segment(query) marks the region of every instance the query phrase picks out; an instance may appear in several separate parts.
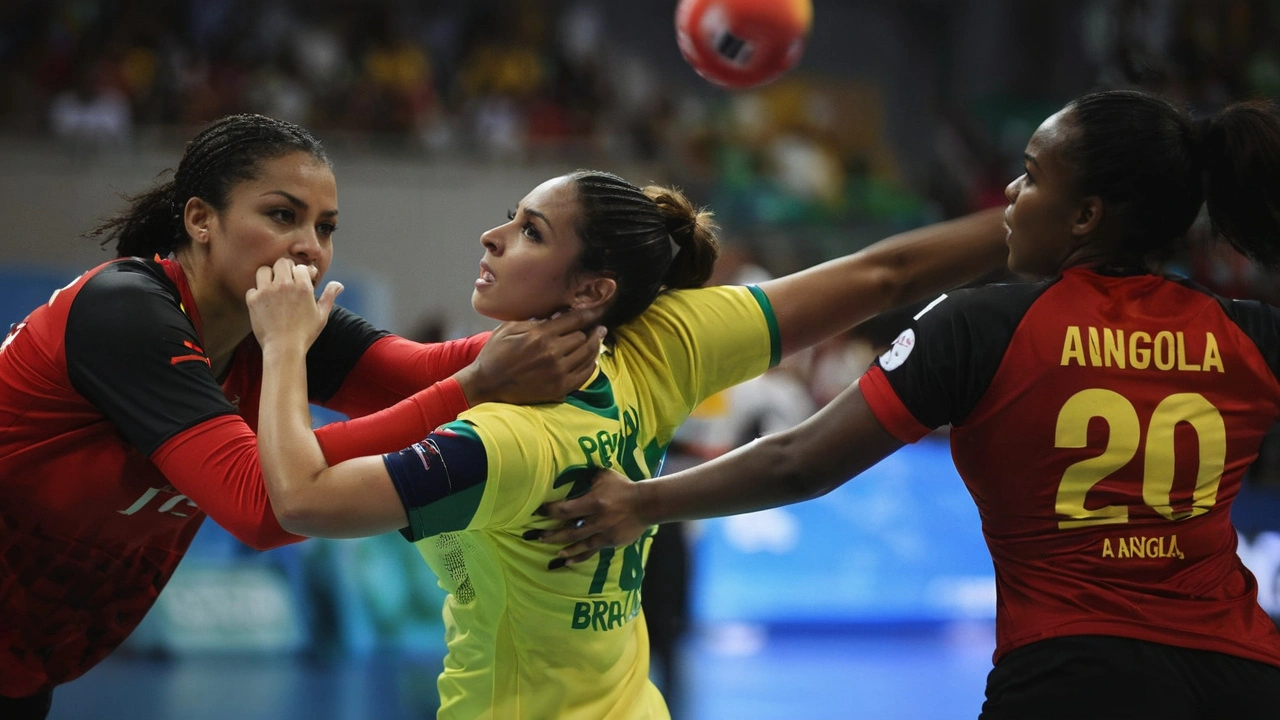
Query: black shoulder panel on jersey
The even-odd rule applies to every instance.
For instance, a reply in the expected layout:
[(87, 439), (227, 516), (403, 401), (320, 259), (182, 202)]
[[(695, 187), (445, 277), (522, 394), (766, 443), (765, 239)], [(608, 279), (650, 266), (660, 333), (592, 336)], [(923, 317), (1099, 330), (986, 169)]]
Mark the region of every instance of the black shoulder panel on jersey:
[(1274, 375), (1280, 378), (1280, 309), (1255, 300), (1234, 300), (1211, 294), (1219, 303), (1226, 315), (1249, 336), (1256, 346)]
[(331, 312), (327, 324), (307, 354), (308, 391), (309, 397), (313, 402), (321, 403), (330, 399), (340, 388), (352, 369), (372, 344), (390, 333), (376, 328), (365, 319), (340, 306), (335, 306)]
[(1224, 297), (1188, 278), (1177, 276), (1168, 276), (1169, 280), (1213, 298), (1219, 305), (1227, 317), (1250, 337), (1274, 375), (1280, 378), (1280, 308), (1255, 300), (1238, 300)]
[(66, 325), (65, 345), (68, 377), (76, 391), (98, 408), (126, 439), (148, 456), (170, 437), (209, 418), (236, 412), (215, 380), (192, 323), (183, 310), (177, 289), (157, 264), (136, 258), (111, 264), (87, 281), (72, 301)]
[(1001, 284), (953, 291), (943, 300), (920, 312), (911, 325), (913, 346), (901, 362), (894, 361), (890, 352), (878, 361), (896, 394), (922, 425), (931, 428), (961, 423), (984, 396), (1001, 364), (1015, 332), (1032, 305), (1055, 281)]

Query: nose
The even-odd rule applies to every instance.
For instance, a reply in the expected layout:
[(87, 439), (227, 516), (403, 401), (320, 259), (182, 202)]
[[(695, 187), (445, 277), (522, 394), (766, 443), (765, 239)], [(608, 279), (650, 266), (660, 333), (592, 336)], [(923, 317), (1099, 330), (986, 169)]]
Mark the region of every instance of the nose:
[(1007, 200), (1011, 203), (1015, 202), (1021, 187), (1021, 182), (1025, 175), (1022, 175), (1015, 179), (1006, 186), (1004, 194)]
[(501, 254), (501, 249), (502, 245), (500, 231), (503, 226), (499, 226), (490, 229), (483, 233), (480, 238), (482, 246), (491, 254), (497, 255)]
[(305, 264), (317, 264), (324, 256), (327, 245), (322, 240), (318, 232), (314, 228), (300, 232), (292, 248), (292, 253), (296, 261)]

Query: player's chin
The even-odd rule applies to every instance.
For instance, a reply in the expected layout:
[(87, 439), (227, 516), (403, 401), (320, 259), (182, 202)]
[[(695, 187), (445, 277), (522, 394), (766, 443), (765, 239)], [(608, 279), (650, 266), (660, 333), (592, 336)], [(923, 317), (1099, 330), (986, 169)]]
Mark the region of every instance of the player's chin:
[(500, 322), (516, 321), (528, 319), (528, 314), (513, 313), (488, 292), (478, 288), (473, 291), (471, 304), (474, 310), (482, 316)]
[(1015, 243), (1010, 243), (1007, 266), (1011, 272), (1031, 278), (1040, 278), (1052, 276), (1057, 272), (1045, 258), (1024, 252), (1021, 252)]

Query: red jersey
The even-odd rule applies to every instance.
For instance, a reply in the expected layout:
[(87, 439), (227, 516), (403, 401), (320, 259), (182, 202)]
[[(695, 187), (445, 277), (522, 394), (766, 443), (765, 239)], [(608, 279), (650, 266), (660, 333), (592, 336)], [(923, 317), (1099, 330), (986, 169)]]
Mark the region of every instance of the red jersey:
[(1187, 283), (1147, 274), (1121, 275), (1073, 268), (1058, 279), (1036, 284), (994, 286), (957, 292), (928, 306), (859, 382), (862, 393), (882, 425), (901, 441), (912, 442), (939, 425), (950, 424), (953, 459), (977, 506), (995, 568), (997, 588), (996, 657), (1034, 641), (1067, 635), (1104, 634), (1219, 652), (1280, 666), (1280, 634), (1257, 602), (1257, 581), (1236, 555), (1237, 535), (1230, 521), (1230, 507), (1267, 431), (1280, 415), (1280, 310), (1260, 303), (1224, 299)]
[[(0, 348), (0, 696), (24, 697), (78, 677), (117, 647), (140, 621), (174, 571), (206, 514), (248, 545), (262, 550), (301, 539), (282, 531), (271, 510), (262, 480), (254, 432), (261, 381), (261, 350), (251, 336), (238, 349), (226, 377), (219, 383), (203, 350), (201, 321), (179, 264), (127, 259), (106, 263), (76, 279), (14, 327)], [(474, 359), (487, 336), (427, 346), (393, 337), (342, 308), (336, 308), (307, 357), (311, 401), (357, 417), (384, 408), (456, 372)], [(457, 383), (449, 379), (378, 415), (322, 429), (317, 433), (330, 461), (399, 450), (468, 407)], [(410, 438), (363, 430), (361, 423), (390, 415)]]

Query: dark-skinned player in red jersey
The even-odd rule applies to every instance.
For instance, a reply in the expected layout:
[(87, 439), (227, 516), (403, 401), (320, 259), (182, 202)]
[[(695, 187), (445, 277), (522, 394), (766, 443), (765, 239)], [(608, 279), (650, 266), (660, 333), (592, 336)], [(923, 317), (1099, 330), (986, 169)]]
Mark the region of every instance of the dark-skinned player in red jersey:
[(1280, 118), (1273, 104), (1237, 103), (1200, 124), (1163, 98), (1134, 91), (1110, 91), (1080, 97), (1040, 125), (1025, 150), (1025, 172), (1006, 188), (1010, 269), (1047, 279), (1036, 283), (992, 286), (946, 294), (925, 308), (860, 380), (808, 421), (696, 468), (639, 484), (601, 473), (589, 495), (547, 507), (553, 518), (582, 519), (543, 537), (546, 542), (571, 543), (560, 554), (573, 563), (601, 548), (628, 543), (654, 523), (738, 513), (800, 501), (826, 493), (935, 427), (951, 425), (952, 457), (977, 506), (997, 575), (997, 646), (981, 719), (1263, 720), (1280, 714), (1280, 633), (1257, 602), (1257, 581), (1238, 559), (1230, 507), (1267, 431), (1280, 415), (1280, 310), (1265, 304), (1230, 300), (1149, 269), (1185, 235), (1205, 202), (1216, 236), (1271, 268), (1280, 258)]
[[(322, 276), (332, 259), (337, 212), (336, 182), (321, 145), (302, 128), (262, 116), (238, 114), (213, 123), (189, 143), (172, 180), (136, 198), (128, 209), (99, 229), (121, 257), (77, 278), (11, 330), (0, 348), (0, 719), (46, 717), (54, 687), (80, 676), (119, 645), (152, 606), (206, 515), (254, 549), (270, 548), (302, 539), (281, 530), (265, 493), (255, 439), (262, 370), (262, 352), (253, 338), (245, 297), (260, 267), (286, 258)], [(599, 335), (581, 330), (592, 318), (572, 313), (544, 323), (508, 323), (491, 334), (425, 346), (384, 333), (348, 311), (337, 307), (307, 358), (310, 399), (356, 418), (316, 432), (329, 461), (399, 450), (476, 403), (506, 398), (518, 402), (554, 401), (583, 383), (594, 367)]]

